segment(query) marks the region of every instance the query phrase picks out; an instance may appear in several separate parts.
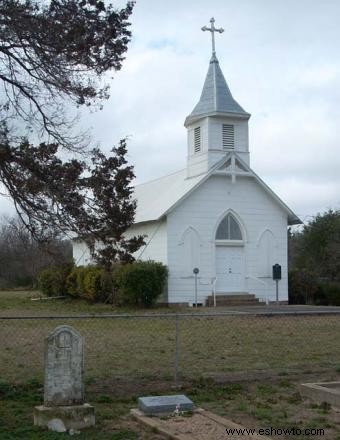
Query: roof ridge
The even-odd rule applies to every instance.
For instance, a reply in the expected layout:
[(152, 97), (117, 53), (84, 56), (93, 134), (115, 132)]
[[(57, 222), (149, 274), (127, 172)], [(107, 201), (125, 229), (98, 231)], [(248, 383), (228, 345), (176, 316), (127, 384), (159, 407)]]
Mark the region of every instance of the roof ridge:
[(154, 182), (158, 180), (161, 180), (167, 177), (169, 177), (173, 175), (177, 174), (186, 170), (186, 168), (183, 168), (179, 170), (173, 172), (151, 180), (145, 181), (147, 182), (140, 183), (136, 185), (134, 185), (134, 189), (135, 188)]

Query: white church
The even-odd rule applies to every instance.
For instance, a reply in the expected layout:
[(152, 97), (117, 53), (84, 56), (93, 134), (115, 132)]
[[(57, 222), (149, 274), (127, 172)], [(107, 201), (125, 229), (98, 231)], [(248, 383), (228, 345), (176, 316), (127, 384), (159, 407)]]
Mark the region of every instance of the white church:
[[(220, 67), (215, 51), (214, 33), (224, 31), (214, 27), (214, 19), (210, 19), (211, 27), (203, 26), (202, 30), (210, 31), (212, 38), (212, 55), (200, 99), (183, 124), (187, 131), (187, 163), (184, 169), (135, 187), (134, 197), (138, 200), (134, 226), (127, 231), (127, 235), (143, 234), (147, 236), (145, 246), (136, 253), (135, 259), (159, 261), (167, 265), (169, 273), (167, 289), (161, 302), (195, 305), (211, 303), (214, 297), (219, 304), (218, 299), (233, 298), (245, 300), (253, 298), (267, 302), (276, 300), (276, 283), (272, 278), (272, 265), (279, 264), (282, 269), (282, 278), (279, 282), (279, 301), (288, 300), (287, 239), (287, 226), (302, 223), (290, 209), (263, 181), (250, 167), (248, 127), (249, 114), (233, 98)], [(72, 249), (76, 265), (86, 265), (92, 262), (85, 244), (75, 241)], [(196, 267), (199, 271), (196, 280), (193, 271)]]

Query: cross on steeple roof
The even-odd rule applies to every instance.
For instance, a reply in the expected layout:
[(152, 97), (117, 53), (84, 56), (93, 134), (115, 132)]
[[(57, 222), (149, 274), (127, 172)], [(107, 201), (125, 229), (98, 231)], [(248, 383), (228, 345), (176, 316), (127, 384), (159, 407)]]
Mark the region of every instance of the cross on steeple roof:
[(213, 16), (210, 20), (211, 26), (210, 28), (206, 26), (204, 26), (200, 29), (203, 31), (209, 31), (211, 32), (212, 42), (212, 54), (214, 55), (216, 54), (215, 47), (215, 35), (214, 37), (215, 32), (223, 33), (225, 29), (221, 28), (216, 28), (214, 24), (215, 22), (215, 20)]
[(205, 26), (201, 28), (204, 31), (210, 31), (212, 36), (212, 54), (208, 71), (199, 101), (191, 113), (186, 119), (184, 125), (186, 126), (206, 116), (232, 116), (245, 119), (249, 119), (250, 115), (239, 105), (233, 97), (230, 91), (220, 67), (215, 50), (215, 41), (214, 36), (215, 32), (221, 33), (225, 30), (221, 28), (217, 29), (214, 24), (215, 22), (214, 18), (210, 18), (211, 28)]

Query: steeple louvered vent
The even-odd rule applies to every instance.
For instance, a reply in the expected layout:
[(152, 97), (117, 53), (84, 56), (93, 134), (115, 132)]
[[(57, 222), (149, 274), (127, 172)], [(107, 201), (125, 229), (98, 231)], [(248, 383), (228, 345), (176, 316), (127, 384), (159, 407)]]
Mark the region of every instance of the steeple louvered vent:
[(194, 152), (196, 153), (200, 152), (201, 148), (201, 132), (200, 127), (196, 127), (194, 130)]
[(228, 124), (223, 124), (222, 127), (222, 143), (223, 149), (234, 149), (234, 125)]

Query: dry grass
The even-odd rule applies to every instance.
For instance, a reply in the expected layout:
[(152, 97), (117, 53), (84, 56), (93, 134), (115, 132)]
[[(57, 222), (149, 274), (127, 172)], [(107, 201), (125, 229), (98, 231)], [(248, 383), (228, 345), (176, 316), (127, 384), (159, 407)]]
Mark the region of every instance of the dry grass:
[[(179, 369), (182, 377), (189, 378), (212, 374), (221, 374), (233, 371), (270, 370), (284, 371), (288, 369), (334, 368), (340, 364), (340, 346), (338, 342), (340, 331), (340, 315), (310, 316), (272, 316), (228, 315), (216, 317), (203, 317), (198, 315), (191, 317), (181, 317), (179, 324)], [(165, 313), (164, 317), (137, 317), (62, 319), (0, 319), (0, 339), (2, 346), (0, 353), (0, 377), (4, 380), (21, 380), (31, 378), (43, 378), (43, 348), (44, 338), (58, 325), (66, 323), (75, 327), (85, 337), (86, 355), (86, 374), (87, 378), (134, 377), (159, 377), (171, 380), (174, 376), (175, 354), (175, 319)], [(17, 293), (8, 300), (8, 295), (0, 294), (0, 304), (12, 304), (11, 315), (23, 315), (22, 303), (24, 294)], [(60, 315), (66, 303), (40, 304), (46, 314), (52, 310), (54, 315)], [(89, 305), (79, 304), (80, 312), (89, 312)]]
[[(41, 296), (40, 292), (36, 291), (15, 290), (13, 291), (0, 291), (0, 316), (43, 316), (50, 315), (57, 316), (85, 314), (99, 314), (126, 313), (133, 314), (146, 312), (146, 310), (138, 309), (134, 310), (114, 307), (110, 304), (104, 304), (100, 303), (94, 304), (90, 304), (84, 300), (68, 298), (64, 299), (57, 299), (36, 301), (32, 301), (31, 298), (37, 298)], [(148, 313), (169, 313), (178, 311), (178, 308), (164, 307), (147, 309)]]
[[(167, 394), (173, 392), (168, 381), (174, 377), (176, 326), (175, 317), (165, 313), (163, 317), (131, 317), (62, 319), (56, 316), (66, 315), (114, 312), (110, 306), (100, 305), (90, 306), (86, 303), (74, 301), (30, 302), (28, 292), (0, 292), (0, 316), (37, 316), (32, 319), (0, 319), (0, 412), (1, 426), (9, 439), (15, 438), (54, 439), (54, 434), (32, 428), (31, 415), (32, 407), (41, 402), (42, 392), (44, 338), (58, 325), (66, 323), (73, 326), (85, 336), (86, 370), (88, 398), (96, 407), (98, 425), (95, 430), (83, 432), (79, 438), (148, 440), (162, 438), (153, 432), (147, 432), (132, 423), (126, 414), (141, 393)], [(212, 317), (200, 316), (198, 312), (195, 316), (182, 316), (179, 320), (179, 365), (182, 378), (190, 379), (183, 390), (195, 403), (251, 428), (276, 427), (325, 428), (325, 439), (340, 440), (339, 418), (337, 413), (326, 407), (303, 401), (298, 390), (298, 382), (318, 380), (337, 380), (340, 369), (340, 315), (294, 316), (229, 315)], [(249, 371), (255, 371), (286, 376), (264, 382), (252, 380), (242, 383), (216, 383), (204, 375), (237, 375), (251, 378)], [(296, 383), (291, 382), (288, 375), (293, 369), (297, 374)], [(38, 319), (38, 315), (54, 315), (56, 319)], [(318, 374), (310, 375), (311, 370), (319, 370)], [(20, 381), (21, 385), (7, 383)]]

